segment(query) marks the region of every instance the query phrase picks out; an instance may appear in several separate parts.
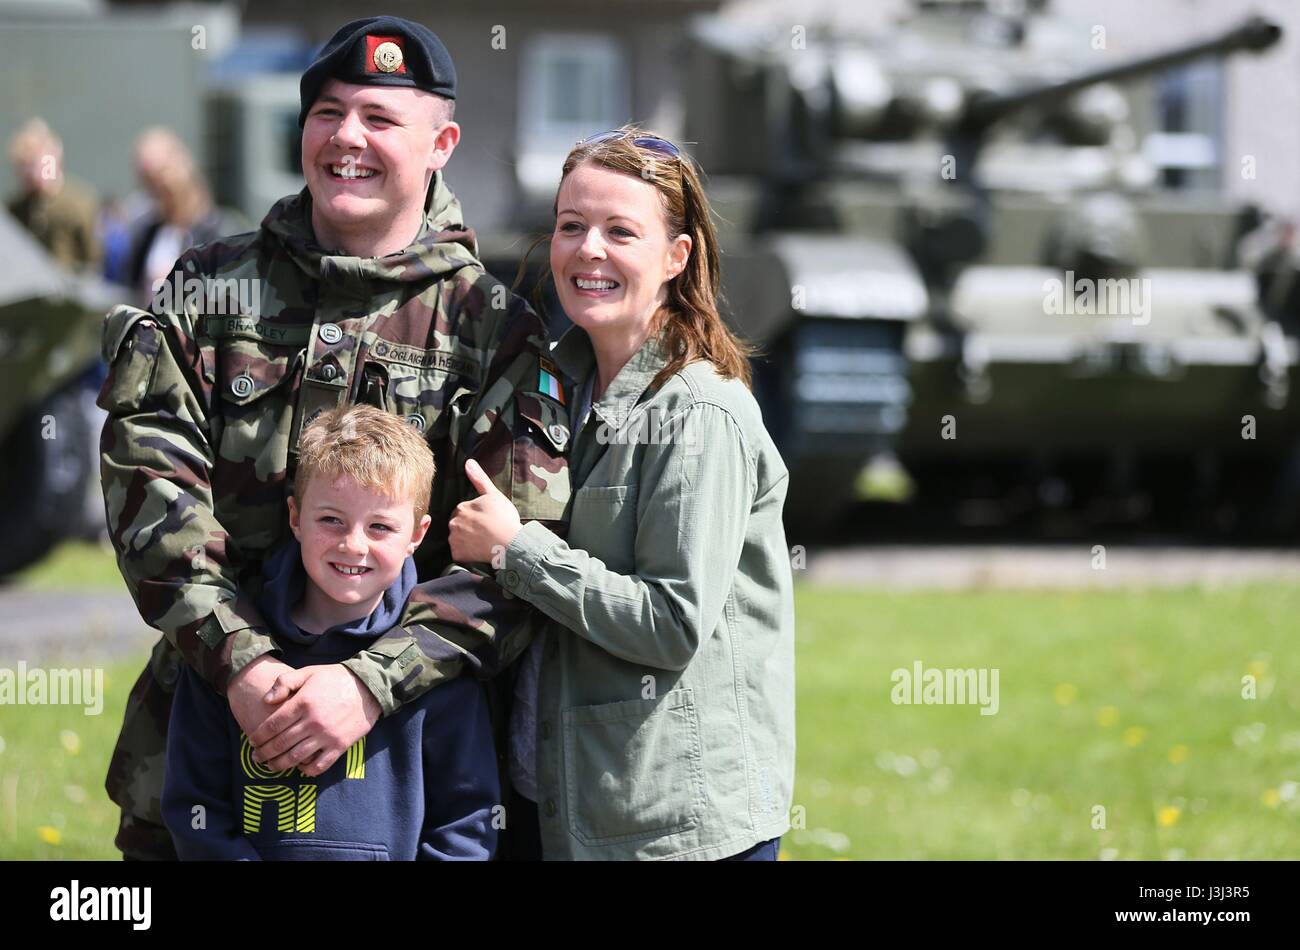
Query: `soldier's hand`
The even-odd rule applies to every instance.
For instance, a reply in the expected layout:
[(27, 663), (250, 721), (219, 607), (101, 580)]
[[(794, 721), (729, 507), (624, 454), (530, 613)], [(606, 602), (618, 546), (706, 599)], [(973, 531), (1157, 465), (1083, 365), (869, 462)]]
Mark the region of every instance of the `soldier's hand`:
[(510, 500), (498, 490), (477, 462), (471, 459), (466, 462), (465, 471), (471, 483), (480, 494), (478, 498), (459, 504), (449, 522), (449, 541), (453, 559), (461, 563), (492, 563), (495, 554), (509, 545), (522, 526), (518, 511)]
[(282, 673), (293, 671), (291, 667), (269, 654), (264, 654), (248, 665), (230, 680), (226, 695), (231, 711), (244, 733), (250, 736), (276, 708), (283, 698), (277, 696), (273, 701), (268, 698), (269, 691)]
[(305, 776), (316, 776), (324, 772), (357, 740), (368, 733), (383, 712), (379, 703), (357, 677), (341, 663), (287, 670), (278, 677), (271, 692), (271, 700), (283, 704), (248, 735), (257, 761), (276, 771), (298, 767)]

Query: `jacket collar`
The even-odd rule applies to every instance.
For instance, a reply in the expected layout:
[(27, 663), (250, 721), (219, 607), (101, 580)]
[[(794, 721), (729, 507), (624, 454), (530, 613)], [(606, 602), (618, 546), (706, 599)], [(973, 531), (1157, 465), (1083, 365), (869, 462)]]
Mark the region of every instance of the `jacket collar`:
[(329, 279), (355, 284), (427, 282), (431, 275), (444, 276), (464, 266), (477, 263), (477, 243), (474, 231), (464, 225), (461, 205), (443, 179), (441, 171), (436, 171), (432, 179), (426, 197), (426, 214), (419, 234), (411, 245), (400, 251), (378, 258), (363, 258), (331, 253), (319, 246), (311, 224), (312, 198), (307, 188), (276, 203), (262, 222), (262, 227), (278, 241), (295, 264), (313, 279)]
[[(604, 423), (616, 430), (622, 428), (632, 410), (640, 401), (656, 375), (667, 365), (668, 359), (658, 337), (652, 334), (617, 374), (599, 401), (593, 402), (592, 410)], [(579, 326), (571, 326), (553, 347), (552, 356), (559, 369), (575, 384), (581, 385), (596, 366), (595, 356), (588, 334)]]

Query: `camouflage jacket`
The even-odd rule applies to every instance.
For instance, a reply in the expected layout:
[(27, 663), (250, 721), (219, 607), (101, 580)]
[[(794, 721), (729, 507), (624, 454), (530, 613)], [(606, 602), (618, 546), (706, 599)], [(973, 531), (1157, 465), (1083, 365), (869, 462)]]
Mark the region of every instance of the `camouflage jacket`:
[[(187, 250), (147, 311), (120, 305), (105, 318), (104, 355), (111, 368), (99, 398), (108, 415), (101, 441), (102, 476), (109, 530), (121, 571), (144, 620), (164, 634), (147, 671), (169, 693), (185, 661), (221, 694), (237, 671), (276, 647), (252, 601), (259, 591), (261, 558), (288, 532), (285, 499), (293, 477), (299, 431), (316, 413), (342, 402), (369, 402), (403, 417), (426, 435), (438, 466), (429, 511), (434, 523), (416, 557), (420, 580), (397, 627), (346, 664), (371, 690), (386, 714), (467, 667), (487, 676), (517, 656), (530, 638), (534, 615), (524, 603), (505, 594), (487, 572), (451, 564), (446, 525), (456, 504), (475, 494), (462, 472), (465, 458), (476, 458), (522, 515), (556, 525), (564, 516), (569, 494), (566, 412), (550, 393), (546, 328), (527, 305), (484, 271), (457, 201), (438, 175), (432, 188), (424, 229), (411, 247), (383, 258), (331, 256), (314, 243), (307, 190), (276, 204), (257, 231)], [(135, 793), (113, 793), (153, 767), (133, 762), (132, 707), (148, 691), (136, 684), (107, 783), (112, 798), (141, 815), (155, 810)]]

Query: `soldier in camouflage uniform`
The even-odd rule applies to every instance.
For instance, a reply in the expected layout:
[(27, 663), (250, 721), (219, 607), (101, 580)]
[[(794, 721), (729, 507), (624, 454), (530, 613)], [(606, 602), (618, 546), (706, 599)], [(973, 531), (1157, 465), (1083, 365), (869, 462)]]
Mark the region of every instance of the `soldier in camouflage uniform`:
[[(381, 165), (379, 183), (345, 195), (390, 197), (403, 182), (411, 157), (381, 144), (388, 132), (357, 94), (396, 95), (390, 87), (412, 86), (450, 101), (456, 92), (450, 58), (433, 33), (409, 21), (383, 16), (349, 23), (336, 34), (303, 78), (304, 167), (309, 187), (273, 207), (257, 231), (187, 250), (148, 312), (123, 305), (107, 315), (103, 352), (112, 369), (99, 398), (109, 417), (102, 436), (102, 473), (108, 522), (120, 568), (144, 620), (164, 633), (131, 694), (105, 786), (123, 813), (116, 844), (127, 857), (174, 857), (159, 811), (166, 732), (173, 687), (185, 662), (226, 699), (267, 767), (319, 774), (382, 715), (465, 670), (489, 677), (516, 657), (531, 637), (534, 613), (500, 589), (484, 567), (474, 570), (451, 562), (445, 526), (457, 503), (476, 494), (464, 476), (464, 462), (475, 458), (527, 518), (558, 525), (569, 497), (566, 412), (551, 393), (546, 328), (533, 312), (484, 271), (457, 201), (439, 172), (459, 134), (449, 119), (437, 129), (442, 156), (415, 168), (427, 184), (424, 214), (414, 241), (395, 253), (358, 257), (322, 248), (323, 208), (354, 182), (326, 183), (307, 145), (315, 121), (334, 121), (340, 131), (328, 139), (364, 168)], [(428, 438), (438, 470), (429, 509), (434, 525), (415, 557), (420, 579), (397, 628), (342, 665), (294, 672), (269, 658), (276, 646), (252, 602), (259, 591), (261, 558), (288, 533), (284, 499), (292, 484), (299, 431), (323, 409), (352, 402), (368, 402), (401, 416)], [(307, 677), (328, 670), (316, 691)], [(323, 116), (307, 115), (320, 95)]]

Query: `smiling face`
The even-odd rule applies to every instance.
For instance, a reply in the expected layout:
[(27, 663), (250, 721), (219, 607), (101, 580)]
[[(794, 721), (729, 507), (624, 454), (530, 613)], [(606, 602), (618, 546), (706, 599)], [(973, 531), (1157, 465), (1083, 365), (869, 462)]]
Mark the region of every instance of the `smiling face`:
[(324, 474), (309, 480), (298, 505), (293, 497), (288, 498), (290, 528), (301, 544), (303, 565), (309, 578), (301, 614), (322, 630), (334, 625), (366, 617), (378, 606), (384, 593), (400, 575), (405, 560), (419, 546), (431, 521), (425, 514), (417, 526), (412, 498), (390, 498), (364, 487), (349, 476), (332, 477)]
[(648, 336), (655, 313), (666, 298), (668, 282), (684, 268), (692, 242), (688, 235), (669, 236), (658, 188), (642, 178), (588, 162), (575, 167), (562, 182), (557, 199), (557, 217), (551, 244), (550, 261), (562, 307), (573, 322), (593, 334), (644, 340)]
[(359, 256), (366, 251), (390, 253), (406, 246), (418, 231), (424, 212), (425, 195), (433, 173), (445, 165), (459, 140), (459, 128), (455, 122), (442, 122), (446, 105), (438, 96), (414, 88), (358, 85), (330, 79), (310, 109), (303, 128), (302, 147), (303, 172), (313, 200), (312, 221), (319, 242), (325, 247), (341, 247)]

